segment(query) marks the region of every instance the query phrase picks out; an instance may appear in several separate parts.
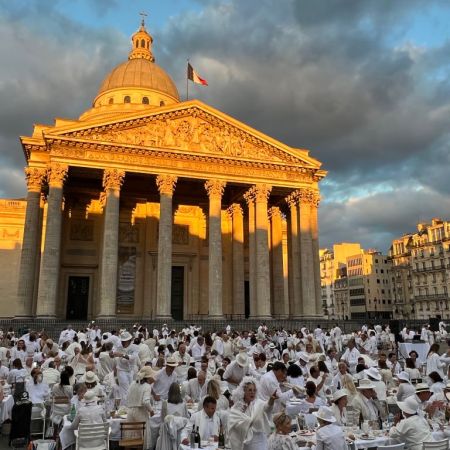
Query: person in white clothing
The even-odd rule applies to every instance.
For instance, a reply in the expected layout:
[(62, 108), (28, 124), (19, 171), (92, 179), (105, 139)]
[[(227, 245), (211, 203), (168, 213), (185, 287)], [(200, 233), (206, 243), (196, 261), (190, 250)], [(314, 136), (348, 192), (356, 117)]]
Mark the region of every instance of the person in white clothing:
[(291, 424), (292, 418), (284, 412), (281, 412), (274, 415), (273, 420), (276, 429), (269, 438), (268, 445), (268, 450), (297, 450), (298, 447), (294, 440), (289, 435), (293, 429)]
[(400, 402), (411, 396), (415, 396), (416, 390), (415, 392), (415, 387), (411, 384), (410, 379), (409, 373), (405, 371), (398, 373), (396, 378), (399, 384), (396, 396), (397, 401)]
[(177, 382), (177, 376), (175, 372), (175, 369), (178, 365), (177, 361), (172, 357), (168, 357), (166, 363), (165, 368), (161, 369), (156, 375), (155, 381), (153, 385), (152, 392), (153, 397), (155, 401), (166, 400), (168, 396), (169, 389), (171, 384)]
[(442, 378), (446, 377), (443, 370), (445, 366), (445, 362), (442, 361), (439, 355), (439, 344), (435, 343), (430, 346), (426, 361), (426, 376), (433, 372), (437, 372)]
[(78, 429), (80, 423), (83, 424), (100, 424), (106, 422), (106, 416), (103, 407), (97, 404), (98, 399), (93, 392), (86, 392), (81, 402), (81, 406), (77, 410), (76, 415), (74, 420), (70, 426), (70, 429), (74, 430)]
[(405, 443), (405, 450), (421, 450), (423, 447), (423, 443), (433, 441), (429, 426), (426, 420), (418, 415), (419, 408), (419, 404), (414, 397), (407, 397), (404, 402), (399, 402), (397, 403), (401, 411), (394, 419), (394, 425), (389, 432), (389, 437)]
[(319, 428), (316, 433), (316, 450), (347, 450), (347, 446), (344, 432), (342, 428), (335, 423), (336, 419), (332, 410), (326, 406), (321, 406), (317, 412), (313, 412), (313, 414), (317, 419), (319, 423)]
[(347, 348), (343, 355), (341, 357), (341, 361), (345, 361), (347, 364), (349, 368), (349, 370), (351, 374), (355, 374), (356, 372), (356, 367), (358, 363), (358, 359), (360, 355), (360, 352), (356, 349), (355, 345), (355, 341), (352, 339), (350, 339), (347, 344)]

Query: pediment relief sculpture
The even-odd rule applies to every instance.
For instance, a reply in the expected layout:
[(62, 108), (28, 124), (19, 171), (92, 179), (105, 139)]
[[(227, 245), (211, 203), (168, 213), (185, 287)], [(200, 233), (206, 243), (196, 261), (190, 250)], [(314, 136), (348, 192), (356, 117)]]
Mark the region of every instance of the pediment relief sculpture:
[(206, 120), (195, 117), (187, 117), (172, 119), (161, 119), (157, 117), (153, 120), (137, 127), (120, 130), (110, 130), (92, 133), (84, 137), (94, 140), (146, 147), (169, 148), (191, 152), (222, 155), (230, 157), (254, 159), (264, 161), (281, 162), (286, 160), (292, 162), (290, 155), (285, 158), (273, 154), (273, 147), (260, 142), (252, 142), (251, 136), (227, 124), (214, 124)]

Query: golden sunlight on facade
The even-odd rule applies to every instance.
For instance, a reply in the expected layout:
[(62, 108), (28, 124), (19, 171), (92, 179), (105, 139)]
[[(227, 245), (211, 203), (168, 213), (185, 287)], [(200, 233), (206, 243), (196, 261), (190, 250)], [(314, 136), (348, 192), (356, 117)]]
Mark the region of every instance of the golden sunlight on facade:
[[(0, 221), (7, 238), (2, 240), (2, 252), (11, 252), (2, 259), (1, 278), (3, 292), (0, 314), (4, 317), (32, 317), (83, 320), (90, 318), (134, 317), (167, 320), (234, 317), (281, 318), (322, 315), (317, 213), (320, 198), (319, 182), (326, 174), (320, 162), (310, 156), (308, 150), (290, 147), (197, 100), (182, 102), (170, 76), (156, 64), (152, 51), (153, 40), (143, 24), (132, 38), (132, 47), (127, 61), (114, 68), (103, 82), (91, 108), (76, 120), (56, 119), (54, 126), (35, 125), (32, 137), (20, 137), (27, 162), (25, 170), (28, 190), (26, 202), (5, 201)], [(9, 225), (6, 212), (11, 210), (16, 214)]]

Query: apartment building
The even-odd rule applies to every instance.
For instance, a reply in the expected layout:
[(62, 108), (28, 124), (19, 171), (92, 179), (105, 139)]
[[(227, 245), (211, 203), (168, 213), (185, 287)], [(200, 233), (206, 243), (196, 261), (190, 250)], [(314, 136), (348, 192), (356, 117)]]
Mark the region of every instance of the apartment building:
[(433, 218), (430, 223), (418, 223), (417, 232), (412, 234), (406, 234), (400, 238), (393, 240), (389, 255), (392, 262), (394, 282), (394, 299), (399, 306), (399, 311), (405, 316), (420, 319), (427, 319), (434, 317), (450, 319), (450, 299), (449, 295), (450, 289), (450, 222), (437, 218)]

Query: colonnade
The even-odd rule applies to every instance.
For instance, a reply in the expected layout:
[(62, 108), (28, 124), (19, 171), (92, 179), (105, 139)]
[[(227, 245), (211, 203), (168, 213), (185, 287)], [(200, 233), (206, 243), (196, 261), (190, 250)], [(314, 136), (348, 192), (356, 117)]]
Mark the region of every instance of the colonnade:
[[(319, 199), (318, 192), (309, 188), (295, 190), (286, 197), (288, 230), (288, 262), (283, 248), (283, 213), (278, 206), (268, 207), (272, 187), (266, 184), (254, 184), (243, 196), (247, 206), (246, 215), (240, 203), (234, 203), (227, 208), (232, 225), (232, 310), (235, 317), (242, 317), (245, 311), (244, 215), (248, 216), (248, 254), (250, 305), (250, 317), (268, 319), (273, 316), (297, 318), (322, 314), (319, 264), (317, 211)], [(34, 315), (33, 300), (37, 295), (35, 315), (44, 318), (56, 318), (60, 264), (63, 199), (63, 188), (69, 167), (59, 163), (51, 163), (48, 168), (26, 168), (28, 190), (26, 216), (18, 285), (18, 317), (30, 317)], [(120, 192), (126, 172), (118, 169), (105, 169), (103, 175), (103, 226), (100, 262), (99, 305), (97, 317), (110, 318), (116, 316), (116, 300), (118, 261)], [(178, 178), (170, 174), (160, 174), (155, 178), (160, 197), (160, 209), (158, 243), (156, 318), (167, 320), (171, 319), (171, 294), (173, 197)], [(205, 180), (204, 187), (209, 200), (208, 217), (208, 286), (209, 318), (218, 319), (223, 317), (222, 281), (222, 197), (227, 183), (217, 179)], [(41, 239), (41, 191), (44, 179), (48, 180), (47, 215), (42, 259), (39, 270)], [(288, 273), (288, 283), (284, 282)]]

